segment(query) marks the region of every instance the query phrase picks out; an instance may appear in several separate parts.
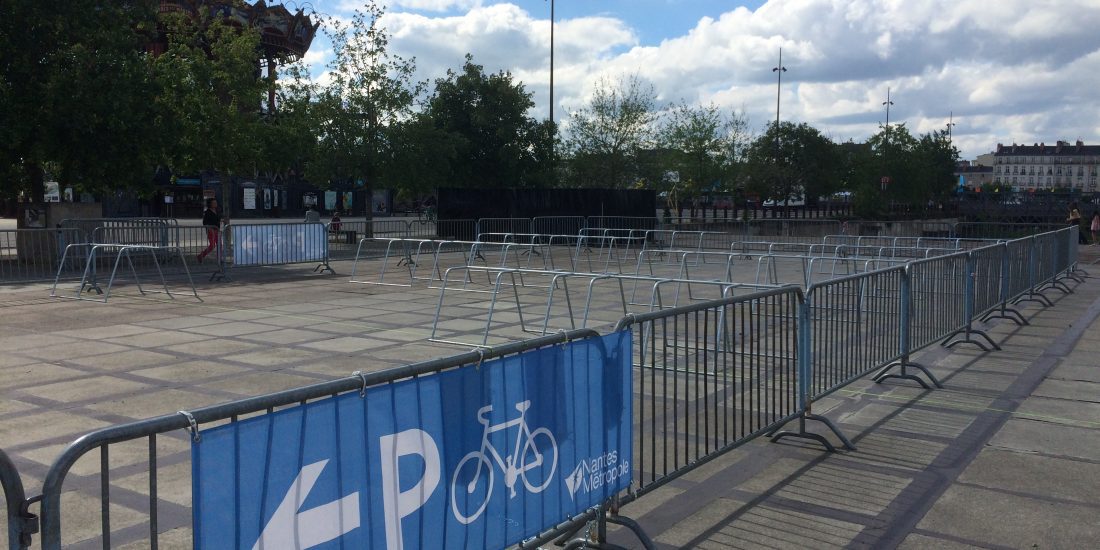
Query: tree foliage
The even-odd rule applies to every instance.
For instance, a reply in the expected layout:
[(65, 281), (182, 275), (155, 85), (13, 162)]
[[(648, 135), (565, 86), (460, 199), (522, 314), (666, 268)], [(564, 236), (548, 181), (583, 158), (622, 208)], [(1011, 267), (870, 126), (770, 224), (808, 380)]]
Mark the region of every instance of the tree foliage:
[(6, 1), (0, 23), (0, 144), (0, 193), (11, 196), (21, 191), (40, 199), (46, 170), (64, 184), (92, 190), (141, 185), (151, 176), (152, 149), (144, 145), (158, 142), (159, 134), (150, 100), (156, 90), (146, 70), (147, 58), (141, 47), (154, 27), (155, 1), (107, 2), (76, 0), (61, 2), (41, 2), (33, 0)]
[(172, 139), (162, 152), (164, 159), (177, 173), (192, 173), (213, 169), (225, 174), (251, 174), (257, 171), (261, 155), (261, 103), (266, 87), (265, 81), (257, 77), (260, 56), (258, 31), (230, 26), (219, 17), (189, 17), (179, 14), (166, 17), (168, 44), (166, 51), (152, 60), (152, 76), (157, 85), (155, 104), (158, 116), (157, 127)]
[(772, 122), (766, 132), (754, 140), (748, 148), (746, 158), (747, 191), (758, 195), (764, 199), (771, 199), (784, 203), (797, 197), (816, 197), (833, 193), (839, 188), (839, 165), (835, 152), (835, 145), (817, 129), (804, 123), (781, 122), (778, 127)]
[(592, 98), (586, 106), (571, 113), (569, 121), (569, 134), (565, 141), (565, 146), (570, 157), (569, 170), (569, 183), (579, 186), (621, 188), (633, 186), (642, 177), (642, 151), (653, 146), (654, 124), (657, 116), (654, 107), (656, 96), (653, 86), (635, 75), (621, 77), (614, 82), (604, 77), (597, 81)]
[(305, 171), (309, 179), (320, 186), (333, 181), (363, 181), (368, 188), (395, 184), (400, 172), (394, 169), (395, 146), (399, 125), (411, 116), (413, 105), (422, 85), (414, 81), (415, 61), (392, 54), (388, 47), (389, 37), (380, 21), (385, 10), (373, 0), (356, 11), (348, 24), (334, 18), (329, 20), (327, 26), (333, 48), (333, 59), (329, 65), (329, 82), (319, 89), (314, 109), (318, 136), (317, 148)]
[(683, 101), (671, 107), (660, 123), (656, 136), (656, 142), (662, 154), (661, 165), (663, 170), (675, 172), (678, 176), (671, 185), (663, 181), (673, 197), (696, 196), (703, 192), (711, 190), (729, 192), (734, 186), (748, 141), (748, 122), (745, 116), (736, 112), (726, 114), (715, 105), (695, 105)]
[(486, 75), (482, 66), (475, 64), (468, 53), (460, 72), (448, 71), (446, 78), (436, 80), (434, 92), (428, 103), (427, 115), (436, 129), (445, 133), (454, 154), (449, 159), (451, 184), (460, 187), (536, 187), (550, 184), (546, 161), (553, 145), (554, 128), (551, 122), (540, 122), (526, 115), (533, 104), (532, 95), (506, 71)]

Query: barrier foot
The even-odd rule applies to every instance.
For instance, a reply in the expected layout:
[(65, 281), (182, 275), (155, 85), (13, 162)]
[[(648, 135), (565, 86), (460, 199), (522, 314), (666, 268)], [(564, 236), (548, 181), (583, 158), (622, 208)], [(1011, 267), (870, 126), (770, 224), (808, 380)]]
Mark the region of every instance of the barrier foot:
[(1074, 292), (1070, 288), (1060, 281), (1052, 281), (1041, 287), (1037, 291), (1042, 292), (1048, 290), (1057, 290), (1063, 292), (1063, 294), (1070, 294)]
[(1029, 325), (1029, 323), (1020, 312), (1012, 308), (1005, 307), (998, 311), (990, 312), (980, 319), (984, 322), (996, 318), (1008, 319), (1014, 322), (1018, 325)]
[[(975, 345), (984, 351), (991, 351), (990, 347), (986, 346), (979, 341), (971, 337), (971, 335), (976, 335), (983, 338), (989, 343), (993, 350), (1000, 351), (1001, 347), (992, 340), (984, 331), (972, 329), (961, 331), (957, 331), (941, 341), (941, 345), (949, 348), (961, 343), (970, 343)], [(954, 337), (962, 335), (963, 338), (952, 341)]]
[(1027, 297), (1020, 297), (1013, 301), (1013, 304), (1017, 304), (1025, 302), (1037, 302), (1041, 304), (1045, 307), (1053, 307), (1054, 304), (1044, 295), (1032, 291)]
[(334, 275), (336, 274), (333, 268), (326, 262), (318, 264), (313, 271), (316, 273), (318, 272), (323, 273), (327, 271)]
[[(934, 384), (936, 388), (943, 389), (943, 385), (934, 374), (932, 374), (925, 366), (915, 363), (906, 361), (892, 363), (886, 366), (877, 373), (872, 379), (875, 383), (881, 383), (885, 380), (890, 379), (902, 379), (914, 381), (921, 385), (925, 389), (932, 389), (921, 377), (908, 373), (908, 368), (911, 367), (918, 369)], [(900, 373), (895, 375), (889, 371), (896, 366), (900, 367)]]
[[(651, 539), (645, 532), (643, 528), (634, 520), (630, 518), (616, 514), (612, 514), (605, 517), (606, 522), (623, 526), (633, 532), (640, 542), (643, 548), (647, 550), (655, 550), (656, 546)], [(605, 542), (604, 548), (608, 547)]]
[(774, 431), (770, 437), (772, 442), (776, 442), (785, 437), (789, 437), (813, 440), (820, 443), (830, 452), (836, 452), (837, 450), (824, 436), (806, 431), (806, 420), (813, 420), (821, 422), (833, 432), (841, 441), (844, 447), (849, 450), (854, 451), (857, 449), (828, 418), (810, 413), (807, 413), (799, 417), (799, 427), (797, 431)]

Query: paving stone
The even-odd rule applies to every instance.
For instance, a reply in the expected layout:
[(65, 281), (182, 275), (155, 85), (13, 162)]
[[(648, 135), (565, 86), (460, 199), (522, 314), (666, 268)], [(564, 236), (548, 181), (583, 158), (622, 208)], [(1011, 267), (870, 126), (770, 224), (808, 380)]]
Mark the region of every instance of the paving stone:
[(72, 402), (89, 401), (97, 402), (107, 397), (122, 394), (128, 394), (149, 387), (144, 383), (104, 376), (76, 380), (42, 385), (22, 389), (21, 392), (58, 402), (66, 406)]
[(131, 371), (130, 374), (171, 382), (183, 382), (190, 383), (215, 377), (219, 377), (247, 372), (244, 367), (207, 361), (189, 361), (158, 367)]
[(213, 336), (222, 337), (229, 337), (266, 331), (271, 328), (261, 323), (239, 321), (225, 323), (209, 326), (196, 326), (185, 329), (186, 331)]
[(1048, 397), (1055, 397), (1096, 403), (1100, 403), (1100, 383), (1074, 380), (1068, 380), (1048, 379), (1043, 381), (1040, 385), (1033, 393), (1033, 395)]
[(149, 391), (101, 401), (87, 406), (91, 410), (136, 419), (143, 419), (168, 414), (173, 414), (181, 410), (189, 410), (226, 401), (224, 397), (211, 395), (206, 392), (174, 390)]
[(225, 339), (220, 339), (207, 340), (197, 344), (185, 344), (163, 347), (163, 351), (170, 351), (174, 353), (187, 354), (195, 356), (210, 357), (214, 357), (222, 355), (250, 350), (258, 349), (263, 346), (256, 343)]
[(757, 505), (743, 511), (733, 522), (723, 524), (717, 529), (706, 529), (703, 525), (687, 524), (669, 536), (659, 536), (657, 541), (684, 547), (723, 549), (734, 548), (752, 549), (759, 548), (844, 548), (862, 531), (862, 525), (816, 516), (766, 505)]
[(105, 426), (105, 422), (81, 415), (55, 411), (45, 411), (37, 410), (30, 414), (22, 415), (3, 420), (0, 424), (0, 441), (3, 441), (3, 448), (7, 450), (27, 443), (76, 434), (81, 434)]
[(1031, 494), (1041, 497), (1050, 497), (1095, 505), (1100, 504), (1100, 464), (1084, 461), (1059, 458), (993, 448), (985, 448), (960, 476), (960, 481), (991, 488)]
[(1056, 367), (1049, 379), (1054, 379), (1072, 381), (1084, 381), (1100, 383), (1100, 365), (1093, 363), (1076, 364), (1066, 360)]
[(68, 360), (73, 364), (96, 368), (105, 371), (117, 371), (160, 364), (178, 359), (173, 355), (143, 350), (131, 350), (112, 354), (108, 357), (86, 357)]
[(257, 350), (241, 354), (228, 355), (221, 358), (222, 360), (240, 362), (258, 366), (265, 366), (282, 365), (316, 359), (317, 353), (307, 350), (273, 346), (266, 349)]
[(1024, 419), (1012, 418), (990, 441), (990, 445), (1018, 451), (1031, 452), (1039, 452), (1050, 455), (1079, 458), (1100, 461), (1100, 438), (1096, 437), (1096, 430)]
[(78, 360), (99, 355), (130, 350), (130, 347), (104, 342), (82, 341), (39, 348), (20, 350), (22, 354), (42, 361), (53, 362), (64, 360)]
[(317, 382), (313, 379), (284, 373), (258, 373), (229, 378), (215, 382), (204, 383), (200, 387), (215, 388), (222, 391), (233, 392), (243, 397), (267, 394)]
[(910, 534), (897, 549), (900, 550), (980, 550), (982, 547), (975, 546), (938, 538), (917, 534)]
[(1017, 548), (1092, 548), (1100, 538), (1100, 523), (1095, 522), (1096, 508), (1051, 502), (984, 489), (956, 485), (948, 489), (918, 525), (919, 529), (980, 541), (986, 544)]
[(310, 348), (326, 352), (345, 353), (358, 352), (384, 346), (391, 343), (368, 338), (352, 337), (340, 337), (304, 344), (301, 346), (305, 348)]
[(177, 331), (160, 330), (153, 332), (149, 332), (140, 334), (108, 339), (106, 342), (128, 346), (146, 348), (151, 348), (172, 345), (197, 342), (209, 339), (209, 336), (201, 335)]
[(0, 371), (8, 388), (24, 387), (74, 379), (86, 376), (86, 372), (50, 363), (33, 363), (16, 367), (5, 368)]
[[(62, 538), (62, 545), (67, 546), (82, 541), (100, 537), (102, 531), (100, 520), (101, 505), (99, 497), (82, 494), (76, 491), (69, 491), (61, 494)], [(146, 515), (142, 513), (120, 505), (112, 501), (109, 508), (112, 530), (135, 525), (146, 519)]]

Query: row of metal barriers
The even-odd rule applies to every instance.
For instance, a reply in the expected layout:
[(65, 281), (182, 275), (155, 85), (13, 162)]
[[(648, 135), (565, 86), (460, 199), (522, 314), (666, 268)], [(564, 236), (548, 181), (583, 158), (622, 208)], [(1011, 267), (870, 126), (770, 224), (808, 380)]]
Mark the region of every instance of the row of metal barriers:
[[(915, 235), (953, 239), (978, 238), (1011, 238), (1056, 228), (1049, 224), (1008, 224), (913, 221), (900, 222), (778, 219), (739, 220), (661, 220), (657, 218), (609, 216), (554, 216), (529, 218), (487, 218), (476, 220), (425, 220), (375, 219), (368, 223), (360, 221), (334, 222), (328, 224), (325, 257), (331, 260), (354, 258), (358, 241), (363, 238), (397, 238), (475, 240), (479, 235), (492, 233), (578, 235), (591, 230), (682, 231), (734, 236), (741, 241), (765, 241), (772, 237), (795, 240), (829, 234), (860, 236), (868, 239)], [(49, 280), (61, 272), (72, 278), (81, 276), (81, 267), (70, 261), (68, 266), (62, 260), (66, 245), (82, 243), (178, 248), (189, 257), (206, 248), (206, 230), (200, 226), (183, 225), (175, 218), (98, 218), (64, 220), (54, 228), (0, 230), (0, 284)], [(228, 234), (238, 227), (297, 224), (234, 223)], [(234, 243), (226, 241), (223, 245), (228, 251)], [(280, 262), (285, 260), (285, 255), (270, 260)]]
[[(807, 288), (788, 286), (621, 317), (614, 330), (633, 332), (632, 363), (636, 374), (632, 402), (634, 481), (629, 490), (523, 543), (523, 547), (571, 539), (573, 534), (596, 521), (595, 538), (602, 542), (607, 522), (629, 522), (614, 513), (622, 504), (639, 498), (729, 450), (759, 436), (807, 438), (833, 451), (835, 442), (854, 450), (852, 443), (831, 421), (813, 412), (814, 402), (871, 373), (877, 382), (896, 377), (929, 387), (942, 385), (926, 367), (915, 362), (914, 353), (930, 345), (970, 343), (989, 351), (998, 344), (974, 323), (1000, 317), (1022, 325), (1028, 322), (1014, 304), (1029, 302), (1052, 306), (1044, 291), (1071, 292), (1065, 281), (1078, 278), (1076, 228), (1065, 229), (819, 282)], [(124, 535), (157, 549), (159, 538), (159, 479), (163, 466), (189, 460), (184, 456), (161, 457), (161, 444), (185, 430), (192, 435), (199, 425), (239, 422), (252, 415), (418, 377), (597, 335), (593, 330), (579, 328), (380, 372), (354, 375), (334, 381), (97, 430), (74, 441), (50, 467), (40, 493), (27, 498), (13, 464), (0, 452), (0, 482), (4, 489), (10, 548), (26, 548), (40, 527), (42, 548), (60, 548), (64, 539), (62, 495), (75, 464), (90, 453), (99, 453), (100, 531), (96, 537), (105, 549), (120, 541), (112, 522), (111, 449), (129, 442), (147, 444), (148, 486), (124, 491), (128, 504), (148, 499), (145, 520), (127, 522)], [(812, 421), (822, 422), (833, 432), (835, 441), (805, 427)], [(792, 421), (798, 427), (783, 430)]]

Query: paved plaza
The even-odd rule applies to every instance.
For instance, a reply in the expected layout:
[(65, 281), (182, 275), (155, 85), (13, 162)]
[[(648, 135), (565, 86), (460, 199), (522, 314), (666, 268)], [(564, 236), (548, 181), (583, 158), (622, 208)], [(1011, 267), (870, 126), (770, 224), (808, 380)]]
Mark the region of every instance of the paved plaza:
[[(835, 420), (859, 449), (831, 454), (795, 439), (774, 444), (758, 438), (625, 507), (622, 514), (637, 519), (662, 548), (986, 547), (1083, 548), (1100, 546), (1100, 373), (1095, 354), (1100, 350), (1100, 277), (1082, 283), (1068, 282), (1074, 293), (1047, 292), (1056, 306), (1023, 305), (1027, 326), (995, 320), (987, 331), (1004, 350), (987, 353), (967, 345), (928, 348), (915, 358), (941, 378), (946, 388), (928, 392), (907, 381), (875, 384), (863, 379), (815, 403), (814, 412)], [(311, 273), (311, 264), (238, 271), (229, 282), (211, 283), (197, 275), (202, 303), (182, 293), (172, 300), (160, 295), (139, 296), (131, 287), (120, 287), (107, 304), (48, 298), (48, 284), (0, 287), (0, 445), (15, 461), (31, 494), (37, 494), (49, 465), (70, 441), (96, 428), (347, 376), (354, 371), (375, 371), (466, 351), (469, 347), (428, 342), (440, 290), (348, 283), (351, 261), (333, 262), (338, 275)], [(147, 439), (110, 447), (113, 547), (146, 548)], [(190, 547), (190, 467), (186, 432), (157, 438), (160, 476), (160, 543), (167, 548)], [(90, 453), (73, 468), (62, 500), (65, 544), (77, 548), (99, 547), (99, 453)], [(479, 343), (486, 318), (488, 294), (449, 297), (437, 338)], [(618, 317), (611, 296), (595, 306), (602, 331)], [(497, 321), (512, 325), (518, 318), (503, 305)], [(626, 533), (612, 531), (613, 540), (627, 546), (637, 545)], [(1084, 267), (1100, 253), (1081, 247)], [(523, 332), (505, 330), (499, 338), (522, 338)]]

